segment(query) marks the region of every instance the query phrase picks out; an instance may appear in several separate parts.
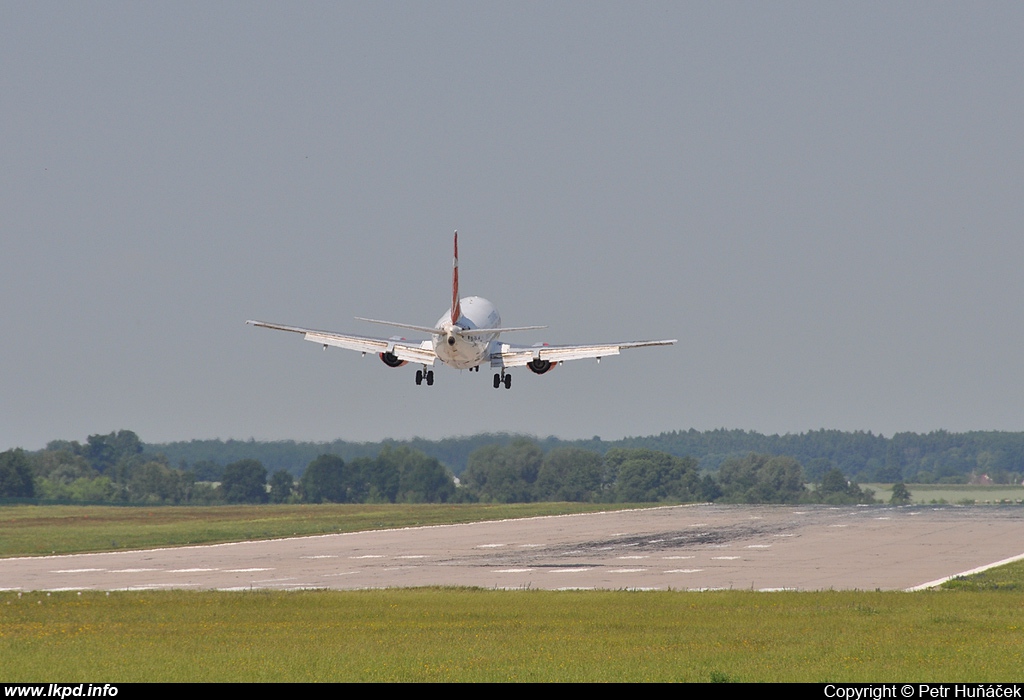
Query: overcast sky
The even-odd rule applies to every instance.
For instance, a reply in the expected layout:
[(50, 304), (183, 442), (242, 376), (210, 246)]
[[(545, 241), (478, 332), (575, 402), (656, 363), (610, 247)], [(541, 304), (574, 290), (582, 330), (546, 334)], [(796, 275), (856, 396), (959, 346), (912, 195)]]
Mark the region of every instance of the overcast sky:
[[(1024, 4), (912, 2), (505, 3), (5, 2), (0, 5), (0, 450), (131, 428), (147, 443), (197, 438), (344, 440), (449, 436), (501, 431), (612, 439), (678, 429), (727, 427), (784, 434), (823, 428), (880, 432), (1024, 428), (1024, 273)], [(562, 343), (678, 337), (678, 346), (630, 350), (615, 358), (569, 363), (542, 377), (519, 368), (511, 391), (493, 390), (490, 376), (437, 367), (434, 387), (414, 386), (414, 365), (392, 370), (376, 359), (243, 324), (249, 318), (372, 335), (391, 332), (352, 319), (356, 315), (431, 326), (449, 305), (452, 230), (460, 230), (461, 292), (491, 299), (506, 325), (549, 325), (510, 341)]]

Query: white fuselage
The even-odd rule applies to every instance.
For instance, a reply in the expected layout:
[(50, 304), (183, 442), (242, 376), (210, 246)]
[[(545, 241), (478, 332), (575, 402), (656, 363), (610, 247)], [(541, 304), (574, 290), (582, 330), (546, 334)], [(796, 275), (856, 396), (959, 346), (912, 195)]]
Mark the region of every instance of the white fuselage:
[(473, 296), (460, 299), (461, 314), (455, 324), (451, 321), (451, 309), (441, 317), (435, 326), (439, 333), (432, 335), (433, 348), (439, 360), (456, 369), (468, 369), (479, 366), (487, 357), (491, 342), (497, 338), (500, 332), (467, 335), (451, 332), (454, 326), (464, 330), (483, 330), (500, 327), (500, 315), (491, 302), (480, 297)]

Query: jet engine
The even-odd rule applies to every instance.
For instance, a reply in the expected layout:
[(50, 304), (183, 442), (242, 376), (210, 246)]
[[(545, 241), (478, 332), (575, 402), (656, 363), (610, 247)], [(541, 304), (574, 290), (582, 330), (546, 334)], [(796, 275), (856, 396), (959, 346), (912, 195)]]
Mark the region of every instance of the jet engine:
[(400, 367), (408, 363), (407, 361), (401, 360), (391, 352), (379, 353), (380, 358), (388, 367)]
[(540, 375), (547, 373), (559, 363), (548, 360), (540, 359), (535, 359), (525, 365), (534, 373)]

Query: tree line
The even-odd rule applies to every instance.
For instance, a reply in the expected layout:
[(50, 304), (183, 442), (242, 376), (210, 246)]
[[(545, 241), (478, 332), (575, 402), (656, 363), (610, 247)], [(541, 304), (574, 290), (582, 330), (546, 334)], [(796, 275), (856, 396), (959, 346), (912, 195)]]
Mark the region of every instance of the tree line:
[(538, 441), (520, 437), (478, 447), (468, 455), (466, 467), (458, 477), (437, 459), (405, 445), (384, 445), (375, 456), (359, 456), (348, 460), (326, 452), (313, 457), (296, 478), (283, 468), (270, 473), (259, 459), (243, 458), (222, 466), (208, 459), (172, 466), (165, 455), (150, 453), (132, 431), (123, 430), (104, 435), (90, 435), (86, 442), (53, 441), (36, 454), (17, 449), (0, 453), (0, 496), (58, 502), (173, 504), (264, 503), (483, 502), (579, 501), (583, 502), (864, 503), (873, 502), (873, 494), (862, 489), (831, 462), (814, 465), (814, 474), (792, 457), (753, 452), (723, 459), (714, 470), (702, 470), (698, 459), (643, 447), (617, 447), (603, 451), (563, 445), (545, 451)]
[[(792, 457), (802, 465), (808, 481), (818, 483), (829, 470), (837, 467), (848, 479), (860, 482), (967, 483), (983, 474), (996, 483), (1020, 483), (1024, 478), (1024, 432), (984, 432), (952, 433), (940, 430), (925, 434), (898, 433), (889, 438), (867, 431), (816, 430), (798, 434), (765, 435), (752, 431), (719, 429), (704, 431), (688, 430), (605, 442), (598, 437), (572, 441), (555, 438), (529, 438), (546, 453), (557, 448), (574, 447), (603, 455), (614, 449), (648, 449), (697, 460), (702, 473), (715, 472), (727, 460), (753, 453)], [(145, 445), (145, 454), (164, 455), (169, 462), (201, 471), (204, 464), (224, 465), (244, 459), (257, 459), (271, 471), (283, 469), (297, 477), (313, 459), (321, 454), (334, 454), (347, 461), (361, 457), (374, 458), (384, 448), (408, 447), (438, 460), (459, 477), (468, 468), (470, 456), (479, 449), (495, 445), (505, 446), (522, 437), (508, 434), (483, 434), (431, 441), (419, 438), (401, 441), (388, 440), (378, 443), (355, 443), (340, 440), (322, 443), (285, 441), (199, 440)]]

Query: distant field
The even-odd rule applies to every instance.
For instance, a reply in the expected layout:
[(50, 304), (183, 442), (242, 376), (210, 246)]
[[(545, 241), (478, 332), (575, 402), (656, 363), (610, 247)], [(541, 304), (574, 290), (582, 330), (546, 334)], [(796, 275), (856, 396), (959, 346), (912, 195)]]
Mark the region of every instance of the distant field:
[(222, 593), (212, 592), (0, 593), (0, 675), (6, 682), (247, 681), (763, 681), (856, 682), (1019, 681), (1024, 662), (1024, 616), (1019, 593), (994, 591), (758, 593), (750, 592), (507, 591), (429, 588), (384, 590)]
[(83, 506), (0, 506), (0, 557), (48, 554), (59, 554), (236, 541), (417, 526), (612, 510), (628, 506), (602, 504), (541, 503), (501, 505), (458, 504), (363, 504), (149, 507)]
[[(1012, 486), (1006, 485), (990, 486), (947, 484), (906, 484), (911, 494), (913, 503), (921, 504), (942, 503), (958, 504), (968, 502), (979, 504), (990, 504), (1005, 503), (1020, 504), (1024, 499), (1024, 486)], [(875, 497), (887, 502), (891, 498), (893, 484), (870, 483), (861, 485), (875, 491)]]

